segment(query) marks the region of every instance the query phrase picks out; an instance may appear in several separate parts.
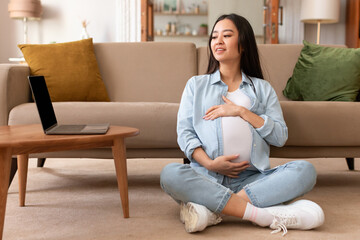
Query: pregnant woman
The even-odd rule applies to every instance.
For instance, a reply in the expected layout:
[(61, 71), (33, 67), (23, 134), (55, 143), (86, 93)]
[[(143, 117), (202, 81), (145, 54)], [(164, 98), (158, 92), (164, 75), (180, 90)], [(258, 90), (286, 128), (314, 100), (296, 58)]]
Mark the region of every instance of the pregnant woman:
[(316, 183), (316, 171), (311, 163), (304, 161), (293, 161), (270, 169), (269, 156), (270, 144), (279, 147), (284, 145), (288, 136), (287, 128), (276, 93), (269, 83), (263, 79), (254, 33), (248, 21), (237, 14), (222, 15), (216, 21), (210, 35), (209, 44), (210, 56), (207, 74), (193, 77), (188, 81), (183, 93), (178, 114), (177, 130), (179, 146), (191, 163), (187, 164), (171, 163), (164, 168), (161, 174), (161, 188), (180, 204), (180, 220), (184, 223), (186, 232), (195, 232), (204, 230), (208, 226), (222, 222), (221, 216), (228, 215), (251, 221), (259, 226), (272, 228), (276, 232), (284, 231), (285, 235), (288, 229), (301, 229), (306, 230), (318, 227), (324, 223), (324, 214), (320, 206), (310, 200), (300, 200), (289, 202), (311, 190)]

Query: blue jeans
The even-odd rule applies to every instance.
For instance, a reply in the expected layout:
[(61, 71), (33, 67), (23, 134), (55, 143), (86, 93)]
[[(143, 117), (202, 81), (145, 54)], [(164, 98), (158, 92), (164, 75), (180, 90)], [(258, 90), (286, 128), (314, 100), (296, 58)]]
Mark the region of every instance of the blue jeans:
[(166, 165), (161, 173), (160, 182), (162, 189), (176, 201), (185, 203), (192, 202), (202, 205), (214, 212), (219, 213), (223, 210), (232, 194), (237, 193), (244, 189), (252, 204), (255, 206), (263, 208), (289, 201), (304, 194), (312, 189), (316, 182), (316, 171), (312, 164), (306, 161), (299, 160), (294, 161), (278, 166), (275, 170), (265, 174), (258, 171), (247, 170), (241, 173), (238, 178), (233, 178), (225, 177), (221, 185), (216, 182), (197, 172), (187, 164), (173, 163)]

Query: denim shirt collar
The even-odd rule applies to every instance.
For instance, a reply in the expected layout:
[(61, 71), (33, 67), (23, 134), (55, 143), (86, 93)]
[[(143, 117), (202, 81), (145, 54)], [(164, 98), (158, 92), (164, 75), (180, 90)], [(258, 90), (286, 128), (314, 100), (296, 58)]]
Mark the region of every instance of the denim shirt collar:
[[(215, 72), (210, 75), (210, 81), (211, 85), (215, 84), (219, 82), (222, 82), (220, 72), (221, 71), (217, 70)], [(247, 75), (242, 72), (242, 82), (241, 84), (245, 83), (250, 85), (251, 87), (252, 83), (252, 82)]]

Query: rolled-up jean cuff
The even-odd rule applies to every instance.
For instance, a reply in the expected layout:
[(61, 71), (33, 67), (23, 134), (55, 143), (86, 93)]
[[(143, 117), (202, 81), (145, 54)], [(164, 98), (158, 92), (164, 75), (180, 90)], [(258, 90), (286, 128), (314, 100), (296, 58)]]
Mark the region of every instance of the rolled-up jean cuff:
[(251, 202), (251, 204), (257, 207), (262, 207), (259, 204), (259, 203), (255, 195), (253, 195), (251, 191), (248, 187), (248, 185), (247, 185), (242, 189), (244, 189), (247, 195)]
[(233, 193), (234, 192), (229, 189), (227, 189), (224, 195), (215, 211), (215, 213), (221, 213), (225, 207), (230, 198)]

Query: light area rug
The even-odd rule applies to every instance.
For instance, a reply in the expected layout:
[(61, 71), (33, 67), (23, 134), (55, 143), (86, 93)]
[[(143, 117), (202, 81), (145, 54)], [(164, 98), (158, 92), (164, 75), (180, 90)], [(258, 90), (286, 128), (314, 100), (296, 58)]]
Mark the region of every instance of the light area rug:
[[(227, 239), (232, 240), (249, 239), (254, 240), (281, 239), (342, 239), (347, 240), (360, 239), (360, 159), (355, 159), (355, 171), (348, 171), (345, 159), (308, 159), (315, 167), (318, 173), (318, 179), (315, 188), (309, 193), (302, 197), (317, 202), (324, 210), (326, 218), (324, 225), (315, 230), (308, 231), (290, 230), (284, 238), (280, 234), (270, 235), (270, 228), (262, 228), (233, 217), (225, 217), (221, 224), (211, 227), (202, 232), (193, 234), (186, 233), (183, 225), (179, 219), (179, 206), (161, 190), (159, 183), (159, 176), (162, 169), (166, 164), (173, 162), (181, 162), (181, 159), (128, 159), (128, 169), (130, 210), (130, 219), (123, 218), (119, 192), (117, 186), (113, 161), (100, 159), (47, 159), (44, 168), (36, 168), (36, 159), (30, 159), (29, 165), (26, 203), (25, 207), (18, 207), (18, 187), (17, 174), (9, 190), (3, 240), (74, 239), (107, 240), (128, 239), (153, 239), (157, 240), (182, 239)], [(276, 159), (271, 159), (272, 167), (290, 160)]]

